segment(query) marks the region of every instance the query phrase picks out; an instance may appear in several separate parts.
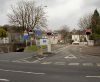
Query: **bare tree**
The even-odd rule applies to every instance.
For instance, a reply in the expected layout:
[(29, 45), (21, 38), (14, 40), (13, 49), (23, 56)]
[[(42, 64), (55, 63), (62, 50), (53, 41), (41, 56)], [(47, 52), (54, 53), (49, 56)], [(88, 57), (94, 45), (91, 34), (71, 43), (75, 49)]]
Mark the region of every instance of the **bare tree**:
[(80, 19), (78, 25), (79, 26), (81, 30), (83, 30), (87, 28), (90, 28), (91, 24), (91, 21), (92, 15), (90, 14), (85, 16), (81, 18)]
[(68, 26), (66, 25), (61, 26), (61, 29), (59, 31), (60, 35), (61, 34), (63, 41), (64, 39), (64, 43), (65, 43), (69, 35), (70, 30)]
[(42, 27), (46, 27), (46, 23), (47, 19), (46, 21), (46, 16), (44, 11), (42, 7), (38, 6), (36, 6), (34, 1), (22, 1), (17, 3), (16, 8), (15, 6), (11, 6), (11, 8), (12, 12), (8, 14), (9, 21), (12, 25), (19, 26), (23, 28), (23, 32), (25, 29), (33, 29), (37, 26)]

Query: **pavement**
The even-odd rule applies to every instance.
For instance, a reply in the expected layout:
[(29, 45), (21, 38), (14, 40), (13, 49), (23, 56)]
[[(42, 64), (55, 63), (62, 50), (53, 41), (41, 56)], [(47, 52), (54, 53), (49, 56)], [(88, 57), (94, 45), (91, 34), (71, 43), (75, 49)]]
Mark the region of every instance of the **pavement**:
[[(84, 52), (86, 53), (84, 54), (82, 49), (84, 48), (84, 50), (85, 50), (87, 46), (83, 46), (69, 45), (70, 46), (65, 46), (60, 48), (57, 50), (55, 50), (55, 55), (51, 56), (52, 57), (47, 57), (43, 59), (38, 60), (33, 62), (18, 62), (4, 61), (0, 61), (0, 82), (57, 82), (55, 81), (60, 82), (100, 82), (100, 57), (98, 56), (92, 55), (88, 55), (88, 53)], [(90, 53), (91, 53), (95, 51), (91, 51), (93, 49), (90, 49)]]

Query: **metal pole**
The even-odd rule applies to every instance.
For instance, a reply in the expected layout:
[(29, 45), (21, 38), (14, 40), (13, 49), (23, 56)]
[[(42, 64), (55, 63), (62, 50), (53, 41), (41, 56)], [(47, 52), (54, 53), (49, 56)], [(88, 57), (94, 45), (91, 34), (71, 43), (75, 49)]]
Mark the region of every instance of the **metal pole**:
[(26, 41), (26, 48), (27, 46), (27, 39)]

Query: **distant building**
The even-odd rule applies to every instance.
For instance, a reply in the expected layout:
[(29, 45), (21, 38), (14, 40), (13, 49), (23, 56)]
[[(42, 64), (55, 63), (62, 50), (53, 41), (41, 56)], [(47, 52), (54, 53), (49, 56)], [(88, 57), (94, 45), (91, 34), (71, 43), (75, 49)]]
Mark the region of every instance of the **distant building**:
[[(61, 35), (59, 33), (55, 32), (53, 32), (52, 35), (50, 35), (51, 44), (58, 44), (56, 43), (61, 42)], [(48, 39), (48, 37), (46, 33), (42, 35), (42, 38), (44, 38)]]

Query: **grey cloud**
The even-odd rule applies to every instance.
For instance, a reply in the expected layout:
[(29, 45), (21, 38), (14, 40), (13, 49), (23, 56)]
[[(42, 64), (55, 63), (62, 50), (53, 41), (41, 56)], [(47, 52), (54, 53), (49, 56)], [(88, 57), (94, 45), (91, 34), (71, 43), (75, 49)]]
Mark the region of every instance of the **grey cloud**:
[(99, 8), (100, 6), (100, 0), (84, 0), (84, 7), (87, 6), (85, 7), (89, 7), (93, 6), (97, 8)]
[(11, 3), (9, 2), (13, 0), (0, 0), (0, 13), (3, 13), (7, 11), (9, 3)]
[(13, 3), (11, 2), (16, 0), (0, 0), (0, 25), (3, 25), (8, 23), (7, 13), (10, 8), (10, 5)]
[(42, 4), (47, 6), (51, 8), (58, 6), (61, 4), (63, 4), (71, 0), (42, 0)]
[[(36, 1), (36, 4), (41, 5), (42, 2), (42, 6), (47, 6), (46, 11), (50, 13), (48, 14), (51, 15), (47, 17), (50, 19), (49, 22), (49, 26), (54, 29), (53, 27), (60, 27), (60, 26), (65, 24), (71, 27), (75, 28), (75, 27), (77, 24), (79, 19), (87, 13), (91, 13), (89, 12), (94, 11), (95, 8), (98, 8), (99, 11), (100, 7), (100, 0), (81, 0), (79, 1), (83, 1), (83, 3), (81, 3), (81, 8), (76, 11), (76, 10), (71, 12), (71, 11), (66, 10), (68, 9), (68, 8), (66, 9), (64, 10), (66, 11), (69, 11), (62, 14), (62, 12), (59, 18), (59, 13), (56, 12), (57, 10), (52, 10), (54, 9), (58, 9), (59, 8), (55, 8), (60, 6), (59, 5), (61, 6), (70, 1), (72, 0), (34, 0)], [(6, 18), (7, 12), (9, 9), (11, 4), (13, 4), (18, 1), (22, 1), (20, 0), (0, 0), (0, 15), (1, 13), (0, 18), (0, 24), (5, 24), (7, 21), (7, 16)], [(65, 9), (58, 10), (59, 11), (61, 11)], [(53, 16), (56, 15), (58, 16)], [(76, 0), (73, 0), (74, 1)], [(56, 13), (58, 14), (55, 14)], [(64, 15), (65, 14), (67, 15)]]

